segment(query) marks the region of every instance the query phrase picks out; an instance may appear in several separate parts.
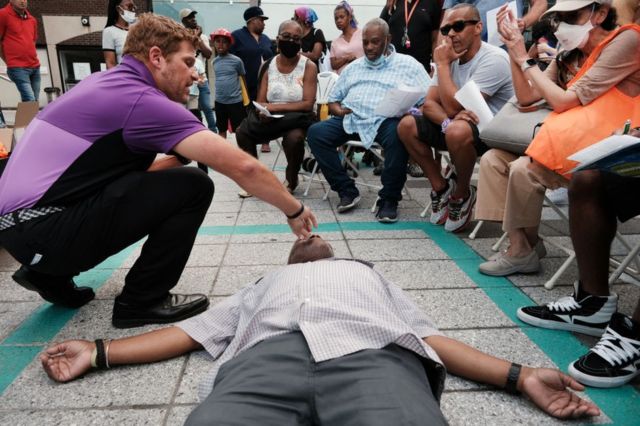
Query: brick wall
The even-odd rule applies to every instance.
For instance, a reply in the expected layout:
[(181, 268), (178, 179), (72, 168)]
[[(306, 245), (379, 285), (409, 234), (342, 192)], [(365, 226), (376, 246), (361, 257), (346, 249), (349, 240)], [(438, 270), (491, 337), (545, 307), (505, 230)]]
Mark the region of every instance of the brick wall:
[[(95, 16), (107, 16), (107, 10), (108, 0), (31, 0), (28, 4), (28, 9), (33, 16), (38, 20), (39, 26), (38, 32), (39, 34), (38, 45), (45, 45), (46, 41), (42, 24), (41, 15), (74, 16), (80, 16), (84, 15)], [(140, 12), (150, 11), (152, 0), (136, 0), (136, 5)], [(8, 4), (8, 0), (0, 0), (0, 8)]]

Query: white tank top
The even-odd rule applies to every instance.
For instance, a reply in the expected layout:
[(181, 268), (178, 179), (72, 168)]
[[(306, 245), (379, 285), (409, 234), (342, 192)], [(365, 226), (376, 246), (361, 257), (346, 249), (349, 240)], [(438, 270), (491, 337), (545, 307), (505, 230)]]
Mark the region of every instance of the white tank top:
[(286, 103), (303, 101), (303, 81), (305, 68), (308, 58), (300, 54), (300, 58), (294, 69), (289, 74), (284, 74), (279, 71), (276, 62), (277, 56), (269, 63), (268, 74), (267, 103)]

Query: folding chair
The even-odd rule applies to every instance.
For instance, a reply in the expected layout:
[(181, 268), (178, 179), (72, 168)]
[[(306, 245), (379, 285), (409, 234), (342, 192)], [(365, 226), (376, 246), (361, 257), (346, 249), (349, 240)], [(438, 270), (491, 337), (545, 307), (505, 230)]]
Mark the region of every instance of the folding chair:
[[(338, 78), (338, 74), (328, 71), (318, 73), (318, 79), (316, 99), (317, 111), (318, 119), (321, 121), (325, 120), (329, 117), (328, 104), (328, 98)], [(303, 196), (307, 196), (312, 182), (316, 176), (318, 171), (317, 161), (311, 172), (301, 171), (300, 173), (307, 182)], [(327, 200), (328, 193), (327, 191), (323, 199)], [(318, 178), (317, 181), (322, 182), (324, 181)], [(279, 151), (278, 156), (281, 155)]]

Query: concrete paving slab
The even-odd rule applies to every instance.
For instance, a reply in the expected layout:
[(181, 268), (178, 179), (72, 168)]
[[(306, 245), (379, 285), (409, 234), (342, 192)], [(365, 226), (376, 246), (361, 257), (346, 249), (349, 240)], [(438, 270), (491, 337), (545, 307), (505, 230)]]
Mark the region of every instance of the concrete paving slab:
[(558, 420), (549, 416), (542, 412), (529, 401), (523, 398), (507, 394), (501, 391), (483, 391), (444, 392), (441, 402), (441, 408), (451, 426), (484, 424), (493, 426), (532, 425), (555, 425), (580, 424), (598, 424), (607, 423), (608, 419), (604, 415), (591, 421), (583, 419), (572, 422)]
[(210, 206), (207, 212), (208, 214), (235, 213), (239, 213), (242, 203), (240, 199), (229, 201), (213, 201)]
[(202, 223), (202, 226), (231, 226), (235, 225), (238, 217), (239, 213), (235, 212), (230, 212), (226, 213), (210, 213), (206, 214)]
[(79, 380), (66, 383), (58, 383), (49, 379), (43, 371), (39, 361), (32, 362), (18, 379), (4, 392), (0, 401), (0, 409), (54, 409), (59, 408), (86, 409), (117, 406), (122, 407), (168, 404), (178, 385), (182, 368), (185, 362), (184, 357), (152, 364), (120, 367), (104, 371), (95, 371)]
[[(293, 243), (297, 238), (294, 234), (289, 232), (285, 233), (271, 233), (249, 234), (235, 234), (231, 236), (230, 243), (260, 243), (283, 242)], [(321, 235), (324, 240), (332, 242), (335, 241), (344, 241), (344, 235), (340, 232), (320, 232), (317, 234)]]
[(348, 243), (355, 258), (371, 261), (410, 260), (421, 260), (448, 259), (445, 253), (432, 241), (425, 238), (422, 240), (417, 239), (405, 240), (384, 239), (382, 240), (353, 240)]
[(227, 244), (230, 240), (232, 234), (213, 235), (203, 235), (199, 234), (196, 238), (194, 245), (206, 245)]
[(480, 289), (435, 289), (433, 290), (406, 290), (410, 296), (435, 323), (439, 329), (447, 330), (452, 329), (498, 327), (513, 327), (513, 323)]
[[(280, 212), (280, 210), (273, 206), (263, 201), (256, 198), (249, 198), (242, 204), (242, 212)], [(297, 197), (308, 207), (314, 211), (319, 210), (332, 210), (332, 206), (330, 202), (326, 200), (322, 200), (321, 198), (307, 198)]]
[[(226, 247), (223, 245), (195, 245), (192, 250), (189, 260), (187, 262), (187, 266), (191, 267), (202, 266), (218, 266), (222, 260)], [(125, 260), (122, 265), (123, 268), (131, 268), (139, 256), (141, 251), (141, 247), (138, 247)]]
[(42, 304), (45, 301), (29, 302), (17, 302), (14, 301), (10, 302), (0, 302), (0, 342), (11, 333), (21, 323), (30, 315), (32, 311)]
[(188, 417), (191, 412), (195, 409), (196, 405), (181, 405), (179, 406), (173, 406), (170, 410), (165, 426), (183, 426)]
[(5, 250), (0, 250), (0, 272), (8, 272), (13, 273), (19, 266), (15, 259)]
[[(171, 291), (175, 293), (195, 293), (210, 294), (218, 269), (217, 267), (186, 267), (183, 272), (177, 284)], [(119, 269), (115, 271), (98, 291), (96, 297), (103, 299), (112, 299), (119, 295), (124, 285), (125, 277), (128, 273), (130, 269)]]
[[(250, 243), (248, 244), (230, 244), (224, 259), (225, 265), (259, 265), (263, 264), (274, 265), (285, 265), (291, 245), (290, 243), (266, 243), (260, 244)], [(336, 257), (342, 257), (351, 258), (352, 256), (345, 242), (335, 240), (332, 244)]]
[(375, 230), (365, 231), (353, 231), (347, 230), (343, 232), (346, 239), (353, 240), (378, 239), (421, 239), (428, 238), (422, 230), (400, 230), (396, 231), (391, 228), (389, 230), (379, 231)]
[(375, 269), (388, 279), (401, 287), (405, 289), (423, 289), (446, 288), (475, 288), (476, 284), (463, 272), (456, 265), (454, 261), (448, 260), (420, 260), (418, 261), (381, 261), (375, 263)]
[(11, 277), (14, 271), (10, 272), (0, 272), (0, 294), (2, 294), (2, 298), (0, 300), (8, 302), (18, 302), (31, 301), (36, 302), (42, 300), (38, 293), (34, 291), (27, 290), (22, 287), (13, 281)]
[[(244, 210), (239, 214), (237, 224), (241, 226), (244, 225), (258, 225), (281, 224), (286, 224), (286, 218), (281, 211), (253, 212), (245, 212)], [(319, 223), (335, 223), (336, 221), (334, 213), (330, 210), (316, 210), (314, 213)]]
[(212, 294), (216, 296), (226, 296), (231, 295), (246, 285), (255, 281), (267, 273), (284, 265), (252, 265), (250, 266), (225, 266), (221, 267), (213, 288)]
[(199, 402), (197, 394), (198, 386), (206, 374), (213, 368), (214, 360), (209, 354), (204, 351), (198, 351), (190, 354), (177, 392), (175, 396), (174, 402), (182, 404), (196, 404)]
[(27, 410), (0, 412), (0, 422), (5, 425), (22, 426), (32, 425), (47, 426), (78, 425), (93, 425), (97, 426), (123, 424), (134, 425), (161, 425), (167, 413), (166, 409), (141, 409), (93, 409), (71, 410)]

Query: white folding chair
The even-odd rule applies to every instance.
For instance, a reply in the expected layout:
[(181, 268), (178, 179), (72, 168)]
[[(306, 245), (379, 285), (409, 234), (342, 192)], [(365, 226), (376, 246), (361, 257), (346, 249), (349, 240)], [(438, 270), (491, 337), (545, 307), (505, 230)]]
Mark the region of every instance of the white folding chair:
[[(338, 74), (330, 71), (318, 73), (318, 78), (316, 98), (317, 112), (319, 120), (324, 120), (329, 117), (328, 110), (328, 98), (338, 78)], [(317, 161), (311, 172), (301, 171), (300, 173), (307, 182), (305, 187), (304, 196), (307, 197), (311, 184), (316, 177), (318, 170)], [(318, 178), (317, 181), (322, 182), (324, 181)], [(324, 199), (326, 199), (327, 195), (326, 193)]]

